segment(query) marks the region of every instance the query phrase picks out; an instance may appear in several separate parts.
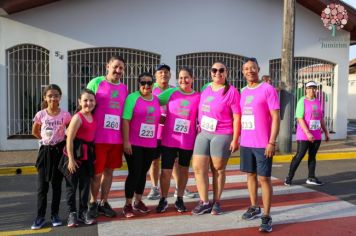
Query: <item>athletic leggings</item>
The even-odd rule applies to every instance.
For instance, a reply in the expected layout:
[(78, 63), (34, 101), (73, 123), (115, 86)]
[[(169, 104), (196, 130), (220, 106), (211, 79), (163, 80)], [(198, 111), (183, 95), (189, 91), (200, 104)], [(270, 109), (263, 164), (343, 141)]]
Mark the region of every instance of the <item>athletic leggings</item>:
[(294, 176), (297, 169), (305, 155), (308, 150), (308, 171), (309, 169), (308, 177), (310, 178), (314, 178), (315, 176), (316, 160), (316, 155), (320, 145), (321, 141), (322, 140), (317, 140), (313, 142), (307, 141), (297, 141), (297, 152), (295, 156), (293, 158), (291, 162), (289, 171), (288, 178), (293, 179)]
[(142, 195), (145, 187), (146, 181), (146, 177), (147, 173), (156, 154), (156, 148), (151, 148), (136, 146), (132, 146), (132, 155), (125, 154), (125, 158), (128, 166), (128, 175), (125, 182), (125, 197), (132, 200), (134, 193)]

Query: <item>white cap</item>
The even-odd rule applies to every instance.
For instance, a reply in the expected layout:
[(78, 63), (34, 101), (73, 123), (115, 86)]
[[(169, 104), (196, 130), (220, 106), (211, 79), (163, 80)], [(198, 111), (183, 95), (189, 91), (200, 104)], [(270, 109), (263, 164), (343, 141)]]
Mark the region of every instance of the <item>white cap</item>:
[(310, 82), (307, 82), (305, 86), (306, 88), (309, 87), (315, 87), (319, 86), (315, 83), (317, 82), (312, 81), (308, 81)]

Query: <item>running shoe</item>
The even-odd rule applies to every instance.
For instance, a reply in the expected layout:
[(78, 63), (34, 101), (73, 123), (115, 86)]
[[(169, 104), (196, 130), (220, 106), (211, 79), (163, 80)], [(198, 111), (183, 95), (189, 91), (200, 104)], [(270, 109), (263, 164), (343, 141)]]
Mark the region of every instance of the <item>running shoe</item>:
[(98, 206), (98, 213), (106, 216), (107, 217), (111, 217), (109, 218), (116, 217), (117, 214), (116, 213), (111, 207), (109, 203), (107, 202), (101, 202)]
[(306, 181), (307, 184), (312, 185), (316, 185), (320, 186), (324, 184), (324, 183), (320, 181), (315, 177), (313, 178), (308, 178)]
[(160, 197), (159, 188), (154, 186), (154, 187), (151, 188), (150, 193), (147, 195), (147, 199), (150, 200), (156, 200), (160, 199)]
[(264, 232), (272, 232), (272, 219), (271, 217), (267, 215), (263, 215), (261, 218), (261, 224), (259, 228), (259, 231)]
[(286, 177), (284, 183), (284, 185), (289, 186), (293, 185), (292, 184), (292, 180), (288, 177)]
[(133, 209), (132, 204), (126, 204), (123, 209), (122, 212), (125, 217), (128, 218), (134, 217)]
[(138, 211), (142, 213), (146, 213), (150, 212), (150, 211), (145, 204), (141, 201), (140, 200), (137, 204), (136, 201), (133, 206), (133, 210)]
[(33, 230), (41, 229), (44, 226), (46, 222), (44, 217), (42, 217), (38, 216), (38, 218), (37, 216), (32, 226), (31, 227), (32, 231)]
[(98, 216), (98, 203), (96, 202), (92, 202), (94, 203), (89, 203), (88, 206), (88, 214), (93, 218), (97, 218)]
[(161, 198), (157, 207), (156, 208), (156, 212), (158, 213), (162, 213), (166, 211), (168, 207), (168, 203), (166, 199), (165, 198)]
[(211, 212), (211, 215), (221, 215), (223, 213), (221, 207), (220, 208), (220, 204), (219, 202), (215, 202), (213, 205)]
[(210, 213), (212, 209), (212, 206), (210, 202), (208, 204), (204, 204), (204, 202), (203, 201), (199, 201), (198, 205), (192, 210), (192, 214), (195, 215), (201, 215), (206, 213)]
[(187, 210), (187, 208), (185, 206), (182, 198), (177, 198), (177, 200), (175, 202), (175, 207), (177, 211), (183, 213), (181, 212), (186, 212)]
[(67, 226), (70, 227), (77, 227), (79, 225), (78, 221), (77, 214), (76, 212), (71, 212), (68, 217)]
[(91, 217), (91, 216), (88, 211), (84, 211), (80, 213), (78, 217), (78, 221), (83, 223), (87, 225), (92, 225), (96, 223), (96, 222), (95, 218)]
[[(199, 193), (191, 192), (187, 189), (184, 190), (183, 198), (191, 199), (196, 198), (200, 195), (197, 194)], [(176, 199), (178, 196), (178, 191), (179, 190), (175, 189), (174, 196)]]
[(247, 220), (251, 220), (259, 217), (263, 214), (261, 212), (261, 208), (260, 207), (256, 207), (250, 206), (246, 212), (242, 215), (242, 219)]
[(62, 224), (62, 222), (59, 217), (58, 214), (54, 214), (56, 215), (52, 215), (51, 218), (51, 222), (53, 226), (54, 227), (61, 226)]

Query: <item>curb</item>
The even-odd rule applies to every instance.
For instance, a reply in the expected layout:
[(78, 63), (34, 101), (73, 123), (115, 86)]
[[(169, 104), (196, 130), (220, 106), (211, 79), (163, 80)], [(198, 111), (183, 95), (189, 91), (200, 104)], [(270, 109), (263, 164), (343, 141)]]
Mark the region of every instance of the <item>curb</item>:
[[(26, 175), (33, 175), (37, 174), (37, 170), (35, 166), (19, 166), (15, 167), (0, 167), (0, 176)], [(318, 153), (316, 159), (320, 161), (327, 160), (333, 160), (352, 159), (356, 159), (356, 152), (340, 152), (336, 153)], [(293, 157), (295, 155), (293, 154), (288, 154), (286, 155), (277, 155), (273, 157), (273, 162), (276, 163), (289, 163)], [(240, 157), (238, 156), (234, 156), (229, 159), (228, 164), (229, 165), (238, 165), (240, 162)], [(115, 170), (127, 170), (127, 166), (126, 162), (124, 162), (122, 167)], [(304, 158), (303, 161), (307, 161), (307, 158)]]

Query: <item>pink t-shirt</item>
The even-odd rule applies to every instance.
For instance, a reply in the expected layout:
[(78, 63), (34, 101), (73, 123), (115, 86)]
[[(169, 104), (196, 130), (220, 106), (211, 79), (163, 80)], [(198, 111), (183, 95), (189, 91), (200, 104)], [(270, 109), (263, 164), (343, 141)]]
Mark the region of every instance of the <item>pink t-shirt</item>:
[(40, 110), (42, 111), (37, 112), (33, 120), (36, 124), (37, 123), (41, 125), (40, 135), (41, 135), (40, 145), (55, 145), (61, 142), (65, 139), (65, 130), (71, 119), (71, 116), (69, 112), (61, 110), (59, 114), (55, 116), (51, 116), (48, 114), (46, 109)]
[(159, 101), (157, 97), (153, 95), (152, 100), (147, 100), (143, 99), (138, 91), (130, 94), (126, 99), (124, 108), (123, 119), (130, 120), (130, 125), (129, 138), (131, 145), (154, 148), (157, 147), (157, 130), (161, 114)]
[(96, 106), (94, 114), (94, 117), (97, 123), (97, 127), (95, 143), (114, 144), (123, 144), (122, 133), (122, 115), (124, 103), (128, 93), (127, 86), (121, 83), (115, 84), (111, 83), (106, 80), (104, 76), (103, 76), (92, 79), (87, 87), (91, 90), (96, 94)]
[(242, 90), (241, 95), (241, 99), (240, 104), (242, 113), (241, 122), (241, 132), (240, 145), (245, 147), (258, 148), (265, 148), (268, 144), (271, 132), (272, 118), (269, 111), (275, 110), (279, 110), (280, 108), (278, 95), (276, 91), (273, 86), (272, 86), (267, 83), (263, 82), (254, 88), (250, 88), (247, 86)]
[(200, 98), (200, 94), (197, 92), (193, 92), (189, 94), (183, 92), (177, 88), (171, 88), (171, 89), (164, 91), (159, 97), (161, 104), (166, 104), (167, 110), (167, 114), (165, 124), (162, 133), (162, 140), (161, 142), (162, 146), (172, 147), (177, 148), (188, 150), (192, 150), (194, 148), (194, 144), (196, 135), (197, 127), (196, 125), (198, 113), (198, 109)]
[[(157, 85), (159, 84), (155, 83), (153, 87), (152, 94), (158, 97), (158, 95), (162, 93), (162, 92), (166, 90), (161, 91), (163, 90)], [(162, 132), (164, 124), (159, 124), (159, 126), (157, 132), (157, 139), (161, 140), (162, 138)], [(160, 107), (161, 114), (164, 116), (166, 116), (167, 110), (166, 106), (164, 105)], [(169, 85), (169, 88), (173, 88), (174, 86)]]
[[(302, 97), (298, 103), (297, 106), (296, 118), (303, 118), (310, 132), (314, 137), (315, 140), (320, 140), (322, 139), (321, 128), (321, 122), (320, 122), (323, 117), (322, 108), (319, 100), (317, 99), (310, 100), (305, 98), (306, 97)], [(298, 122), (296, 134), (296, 139), (299, 140), (308, 141), (308, 139)]]
[(200, 100), (199, 109), (199, 124), (201, 129), (212, 133), (219, 134), (233, 134), (233, 114), (241, 114), (240, 105), (239, 107), (240, 96), (239, 92), (231, 85), (228, 91), (223, 96), (224, 87), (216, 91), (213, 91), (211, 85), (209, 85), (202, 91)]

